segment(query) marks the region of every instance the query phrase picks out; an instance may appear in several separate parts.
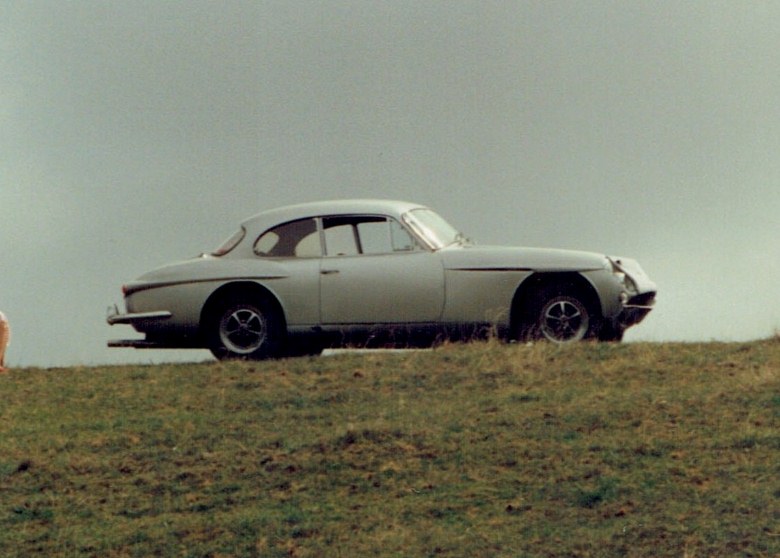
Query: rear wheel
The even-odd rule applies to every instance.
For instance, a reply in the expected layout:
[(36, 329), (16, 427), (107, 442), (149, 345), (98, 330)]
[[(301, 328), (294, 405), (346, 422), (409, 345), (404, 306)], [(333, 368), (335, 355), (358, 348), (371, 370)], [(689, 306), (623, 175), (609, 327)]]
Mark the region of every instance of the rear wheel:
[(265, 301), (250, 301), (228, 300), (218, 307), (209, 323), (207, 332), (209, 348), (214, 356), (220, 360), (231, 359), (257, 360), (277, 356), (281, 339), (281, 321), (275, 309)]

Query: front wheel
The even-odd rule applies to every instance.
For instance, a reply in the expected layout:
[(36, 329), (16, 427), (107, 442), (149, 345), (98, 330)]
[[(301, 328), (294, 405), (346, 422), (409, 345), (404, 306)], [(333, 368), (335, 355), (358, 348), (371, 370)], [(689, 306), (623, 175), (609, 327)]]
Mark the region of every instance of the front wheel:
[(543, 304), (539, 313), (537, 325), (540, 333), (547, 339), (553, 342), (560, 343), (576, 342), (584, 339), (590, 328), (590, 315), (585, 305), (575, 297), (562, 295), (554, 297)]
[(591, 336), (597, 325), (597, 317), (593, 315), (583, 298), (576, 293), (565, 293), (557, 288), (547, 288), (536, 293), (535, 302), (529, 306), (523, 322), (520, 326), (518, 338), (527, 340), (544, 339), (556, 343), (570, 343), (579, 341)]
[(280, 343), (280, 321), (276, 313), (270, 305), (264, 302), (248, 302), (232, 301), (223, 304), (215, 314), (209, 326), (209, 348), (214, 356), (220, 360), (233, 359), (255, 360), (276, 357)]

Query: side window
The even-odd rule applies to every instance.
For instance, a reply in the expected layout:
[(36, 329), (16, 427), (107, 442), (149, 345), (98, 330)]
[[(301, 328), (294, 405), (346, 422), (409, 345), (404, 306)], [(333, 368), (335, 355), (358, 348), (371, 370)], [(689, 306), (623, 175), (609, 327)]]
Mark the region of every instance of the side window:
[(419, 249), (420, 247), (418, 243), (417, 243), (407, 230), (402, 227), (400, 223), (393, 219), (390, 219), (390, 231), (393, 251), (397, 252), (412, 251)]
[(364, 221), (357, 224), (358, 235), (363, 254), (380, 254), (389, 253), (393, 251), (392, 247), (389, 224), (385, 218), (381, 220)]
[(323, 219), (323, 226), (325, 234), (326, 253), (331, 256), (336, 255), (342, 256), (364, 254), (385, 254), (415, 250), (419, 247), (414, 240), (404, 228), (394, 219), (378, 216), (347, 216), (345, 217), (327, 217)]
[(323, 226), (325, 238), (326, 254), (332, 256), (347, 256), (356, 255), (360, 253), (358, 242), (357, 231), (355, 227), (355, 218), (347, 217), (327, 217), (323, 219)]
[(263, 257), (317, 257), (321, 256), (320, 240), (315, 219), (304, 219), (281, 225), (267, 231), (260, 236), (255, 243), (254, 250), (257, 255)]

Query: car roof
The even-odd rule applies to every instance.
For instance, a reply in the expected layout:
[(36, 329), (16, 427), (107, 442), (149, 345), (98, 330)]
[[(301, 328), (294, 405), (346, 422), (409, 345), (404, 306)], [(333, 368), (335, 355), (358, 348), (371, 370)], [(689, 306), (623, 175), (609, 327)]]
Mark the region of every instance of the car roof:
[(347, 199), (343, 200), (320, 201), (286, 206), (265, 211), (246, 219), (242, 224), (246, 229), (268, 228), (275, 225), (299, 219), (331, 215), (387, 215), (398, 218), (409, 210), (426, 207), (419, 204), (404, 201), (377, 199)]

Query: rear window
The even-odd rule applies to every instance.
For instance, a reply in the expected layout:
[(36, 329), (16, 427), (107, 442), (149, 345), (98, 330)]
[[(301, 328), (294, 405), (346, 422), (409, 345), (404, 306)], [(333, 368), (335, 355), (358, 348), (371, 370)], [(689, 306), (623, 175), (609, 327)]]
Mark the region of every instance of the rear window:
[(247, 231), (242, 227), (239, 231), (237, 231), (230, 237), (218, 248), (211, 254), (214, 256), (223, 256), (233, 250), (243, 239)]

